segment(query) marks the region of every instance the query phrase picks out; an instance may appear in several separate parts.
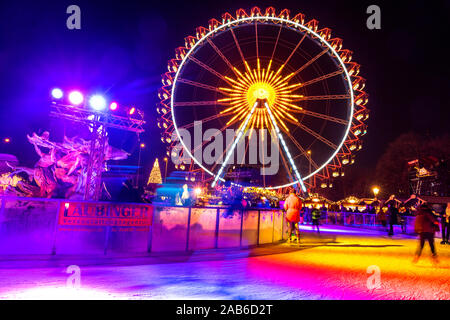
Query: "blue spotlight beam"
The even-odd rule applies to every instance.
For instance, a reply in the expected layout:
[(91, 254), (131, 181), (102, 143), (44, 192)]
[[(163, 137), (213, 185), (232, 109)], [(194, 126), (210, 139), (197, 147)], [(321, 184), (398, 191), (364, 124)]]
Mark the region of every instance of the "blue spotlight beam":
[(292, 167), (295, 175), (298, 181), (297, 181), (300, 185), (303, 192), (306, 192), (307, 190), (304, 184), (300, 174), (297, 168), (289, 151), (277, 124), (267, 102), (264, 102), (265, 106), (269, 114), (269, 117), (275, 129), (276, 133), (278, 137), (281, 142), (283, 149), (287, 156), (290, 164)]

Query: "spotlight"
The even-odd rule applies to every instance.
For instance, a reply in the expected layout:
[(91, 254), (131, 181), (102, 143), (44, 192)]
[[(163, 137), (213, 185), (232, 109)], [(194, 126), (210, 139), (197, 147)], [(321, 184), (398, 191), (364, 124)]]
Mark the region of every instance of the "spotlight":
[(51, 92), (52, 97), (55, 99), (61, 99), (63, 96), (63, 92), (62, 90), (58, 88), (54, 88)]
[(129, 112), (129, 115), (133, 115), (136, 111), (136, 109), (137, 108), (133, 107), (129, 110), (128, 114)]
[(84, 100), (84, 96), (78, 91), (72, 91), (69, 95), (69, 100), (71, 104), (76, 105), (80, 105)]
[(116, 102), (112, 102), (109, 107), (110, 109), (110, 110), (114, 111), (117, 110), (118, 106), (118, 103)]
[(145, 143), (141, 143), (140, 146), (141, 148), (145, 148), (146, 144), (145, 146)]
[(4, 143), (10, 143), (11, 141), (11, 139), (9, 138), (4, 138), (3, 142), (4, 140)]
[(95, 95), (91, 97), (89, 101), (89, 105), (92, 106), (90, 107), (97, 111), (101, 111), (101, 110), (105, 109), (106, 105), (106, 101), (104, 97), (100, 95)]

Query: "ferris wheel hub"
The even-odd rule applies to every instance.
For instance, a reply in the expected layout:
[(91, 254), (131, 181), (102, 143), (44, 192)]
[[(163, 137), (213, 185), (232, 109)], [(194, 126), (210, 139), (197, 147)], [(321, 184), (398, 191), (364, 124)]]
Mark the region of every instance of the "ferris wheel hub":
[(252, 85), (248, 88), (247, 95), (247, 99), (249, 106), (252, 106), (255, 102), (257, 100), (267, 100), (272, 105), (275, 100), (276, 96), (276, 92), (274, 88), (269, 84), (264, 82), (257, 82)]

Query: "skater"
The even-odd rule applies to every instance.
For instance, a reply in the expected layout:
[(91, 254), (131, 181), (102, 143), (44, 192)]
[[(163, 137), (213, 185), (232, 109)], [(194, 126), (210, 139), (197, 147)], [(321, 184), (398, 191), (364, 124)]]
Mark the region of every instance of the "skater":
[(398, 224), (398, 216), (399, 214), (398, 209), (398, 205), (402, 202), (397, 199), (396, 199), (395, 195), (391, 195), (389, 199), (386, 201), (384, 205), (388, 207), (389, 221), (389, 228), (388, 235), (393, 237), (394, 233), (394, 225)]
[(304, 223), (304, 219), (306, 212), (306, 210), (304, 206), (300, 211), (300, 219), (299, 224), (303, 225)]
[(321, 215), (321, 211), (319, 209), (315, 208), (314, 208), (312, 212), (312, 221), (313, 231), (315, 226), (317, 229), (317, 233), (321, 234), (320, 233), (320, 229), (319, 228)]
[(399, 209), (399, 215), (398, 215), (401, 227), (402, 233), (406, 233), (407, 223), (407, 210), (405, 206), (403, 204)]
[(293, 188), (289, 188), (289, 195), (286, 199), (284, 204), (284, 208), (286, 211), (286, 219), (289, 225), (289, 233), (288, 244), (293, 240), (291, 239), (293, 230), (295, 229), (297, 243), (299, 243), (299, 237), (300, 239), (298, 224), (300, 220), (300, 211), (302, 207), (302, 203), (300, 199), (295, 195)]
[(442, 236), (442, 240), (441, 244), (450, 244), (449, 242), (450, 228), (450, 203), (447, 203), (446, 206), (445, 210), (443, 210), (441, 217), (441, 224)]
[(388, 203), (389, 222), (389, 230), (388, 234), (389, 236), (393, 236), (394, 234), (394, 225), (398, 224), (398, 210), (395, 205), (396, 204), (391, 203), (389, 205)]
[(419, 245), (412, 263), (417, 263), (421, 255), (425, 242), (428, 241), (432, 254), (433, 261), (434, 265), (438, 263), (437, 255), (434, 243), (434, 235), (438, 228), (439, 230), (439, 224), (432, 211), (426, 203), (420, 205), (417, 211), (417, 214), (415, 222), (415, 232), (419, 234)]

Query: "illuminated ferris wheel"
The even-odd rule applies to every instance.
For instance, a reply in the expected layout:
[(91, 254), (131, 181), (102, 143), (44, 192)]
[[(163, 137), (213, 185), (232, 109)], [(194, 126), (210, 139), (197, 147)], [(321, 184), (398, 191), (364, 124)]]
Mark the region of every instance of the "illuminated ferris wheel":
[[(162, 130), (162, 141), (168, 145), (168, 156), (181, 155), (185, 162), (176, 165), (176, 169), (200, 170), (208, 176), (213, 186), (226, 180), (231, 168), (244, 167), (251, 163), (259, 169), (257, 180), (259, 186), (274, 189), (298, 184), (305, 192), (307, 187), (331, 187), (333, 179), (344, 175), (343, 166), (354, 163), (354, 152), (362, 148), (361, 137), (368, 131), (365, 122), (369, 115), (367, 107), (368, 95), (363, 91), (366, 80), (359, 75), (360, 66), (352, 60), (352, 52), (342, 48), (342, 39), (332, 37), (330, 28), (320, 28), (316, 19), (306, 22), (304, 14), (292, 16), (287, 8), (278, 13), (272, 6), (263, 12), (256, 6), (248, 13), (240, 8), (233, 17), (229, 12), (222, 15), (222, 21), (211, 19), (207, 28), (198, 26), (195, 36), (185, 37), (185, 46), (177, 48), (175, 59), (170, 60), (168, 66), (169, 71), (162, 76), (163, 85), (157, 94), (161, 100), (157, 108), (159, 114), (158, 125)], [(274, 163), (266, 161), (270, 156), (271, 161), (279, 160), (279, 167), (275, 174), (266, 174)], [(207, 150), (216, 157), (212, 161), (205, 158), (201, 150)], [(270, 142), (271, 147), (265, 146), (264, 141)], [(252, 149), (255, 144), (260, 149)]]

